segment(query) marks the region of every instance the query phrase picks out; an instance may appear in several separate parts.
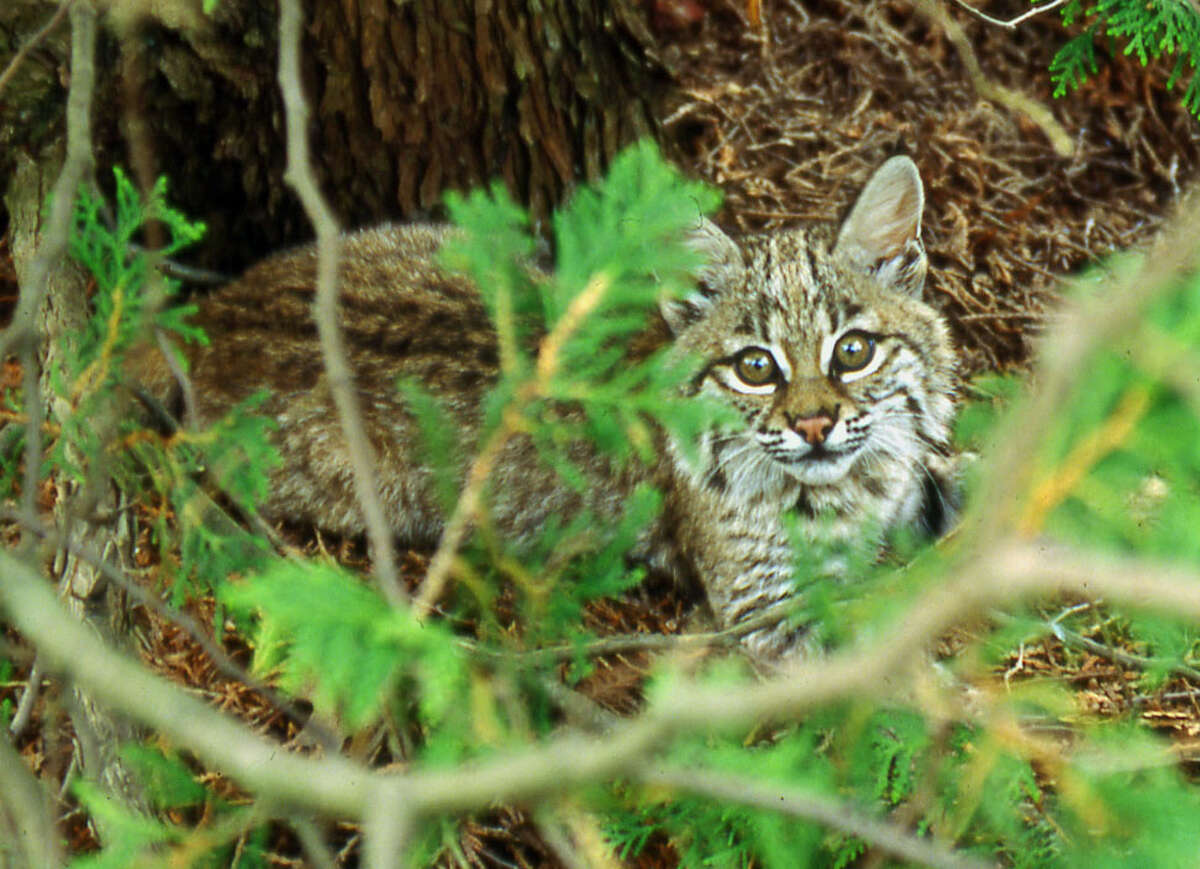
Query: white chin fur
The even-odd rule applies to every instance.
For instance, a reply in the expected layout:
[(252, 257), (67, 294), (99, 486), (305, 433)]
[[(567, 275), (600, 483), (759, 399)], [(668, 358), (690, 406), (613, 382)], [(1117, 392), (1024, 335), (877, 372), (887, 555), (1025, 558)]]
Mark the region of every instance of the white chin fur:
[(828, 485), (839, 481), (849, 472), (857, 454), (848, 453), (817, 460), (809, 460), (792, 463), (778, 463), (787, 474), (806, 485)]

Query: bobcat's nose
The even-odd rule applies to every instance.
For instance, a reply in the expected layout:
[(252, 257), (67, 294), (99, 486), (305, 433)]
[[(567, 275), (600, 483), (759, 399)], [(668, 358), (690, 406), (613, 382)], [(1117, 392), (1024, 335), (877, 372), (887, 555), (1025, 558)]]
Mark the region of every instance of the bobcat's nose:
[(796, 418), (789, 420), (792, 427), (810, 445), (822, 444), (835, 423), (834, 416), (823, 410), (813, 415)]

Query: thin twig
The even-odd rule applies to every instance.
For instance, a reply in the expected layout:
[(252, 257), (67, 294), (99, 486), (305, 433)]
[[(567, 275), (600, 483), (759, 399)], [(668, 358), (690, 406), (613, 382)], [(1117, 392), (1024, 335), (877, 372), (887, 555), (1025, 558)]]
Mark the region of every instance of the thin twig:
[(568, 720), (578, 727), (592, 732), (601, 733), (608, 731), (621, 722), (622, 718), (590, 698), (564, 684), (556, 674), (539, 680), (539, 684), (549, 697), (563, 712)]
[[(1054, 633), (1065, 645), (1077, 647), (1125, 667), (1135, 667), (1140, 670), (1147, 670), (1161, 663), (1143, 655), (1138, 655), (1105, 645), (1060, 625), (1053, 628)], [(1200, 682), (1200, 670), (1185, 664), (1172, 664), (1167, 667), (1167, 671), (1177, 676), (1183, 676)]]
[(1023, 22), (1060, 6), (1068, 0), (1054, 0), (1041, 6), (1037, 6), (1011, 19), (1006, 20), (995, 18), (975, 8), (962, 0), (953, 0), (959, 7), (982, 20), (990, 24), (1008, 29), (1014, 29)]
[(571, 803), (567, 802), (544, 808), (534, 814), (534, 820), (539, 832), (553, 853), (566, 869), (622, 869), (624, 862), (617, 859), (610, 844), (606, 842), (594, 817)]
[(59, 845), (60, 838), (55, 827), (50, 802), (40, 782), (34, 777), (8, 739), (0, 733), (0, 803), (15, 827), (16, 841), (25, 859), (14, 864), (35, 867), (56, 867), (64, 865)]
[(549, 848), (551, 853), (565, 869), (600, 869), (593, 864), (585, 862), (572, 843), (564, 823), (549, 812), (544, 812), (534, 820), (538, 834)]
[(1041, 129), (1058, 155), (1062, 157), (1070, 157), (1074, 151), (1074, 144), (1071, 137), (1045, 105), (1020, 92), (997, 83), (987, 77), (962, 26), (949, 15), (941, 0), (914, 0), (915, 7), (931, 22), (941, 27), (956, 50), (977, 93), (982, 97), (1025, 115)]
[(22, 735), (32, 719), (34, 708), (41, 689), (41, 684), (45, 675), (41, 660), (35, 657), (31, 670), (17, 707), (9, 726), (9, 732), (14, 738)]
[(342, 240), (337, 221), (319, 190), (310, 161), (307, 134), (309, 111), (303, 90), (300, 66), (300, 38), (303, 21), (299, 0), (281, 0), (280, 11), (278, 82), (284, 98), (287, 133), (287, 167), (284, 179), (296, 193), (315, 228), (317, 239), (317, 282), (314, 313), (329, 386), (340, 419), (353, 472), (355, 488), (371, 546), (375, 576), (380, 589), (394, 607), (407, 603), (407, 596), (399, 580), (390, 527), (383, 510), (375, 482), (377, 464), (363, 425), (363, 418), (338, 318), (338, 271)]
[(798, 599), (790, 599), (773, 605), (755, 616), (744, 620), (730, 627), (715, 631), (678, 634), (661, 634), (653, 633), (613, 635), (580, 644), (566, 643), (515, 653), (485, 647), (474, 641), (460, 638), (458, 642), (473, 653), (486, 655), (490, 657), (517, 657), (526, 662), (539, 662), (545, 660), (568, 660), (580, 655), (591, 657), (639, 651), (657, 652), (684, 651), (707, 648), (736, 646), (741, 638), (756, 631), (772, 627), (786, 619), (798, 609)]
[[(1127, 652), (1093, 640), (1060, 624), (1050, 623), (1047, 628), (1065, 645), (1076, 647), (1123, 666), (1144, 670), (1150, 669), (1163, 663), (1152, 658)], [(1170, 664), (1167, 669), (1172, 674), (1185, 677), (1200, 682), (1200, 670), (1184, 664)]]
[(1153, 702), (1161, 703), (1165, 701), (1190, 700), (1194, 701), (1200, 698), (1200, 687), (1179, 691), (1170, 691), (1153, 694), (1136, 694), (1128, 701), (1135, 706), (1141, 706)]
[(600, 303), (612, 285), (612, 279), (604, 273), (598, 273), (590, 278), (587, 284), (572, 300), (552, 329), (541, 342), (536, 363), (536, 393), (543, 396), (548, 390), (552, 379), (558, 371), (561, 354), (565, 344)]
[[(292, 721), (328, 751), (338, 751), (342, 741), (308, 714), (236, 663), (208, 634), (201, 625), (184, 612), (173, 610), (167, 604), (135, 582), (88, 545), (61, 538), (34, 516), (0, 508), (0, 517), (17, 522), (56, 548), (60, 548), (93, 566), (138, 603), (148, 608), (166, 622), (175, 626), (189, 636), (211, 660), (218, 671), (227, 677), (244, 685), (267, 701), (277, 712)], [(41, 681), (41, 662), (36, 660), (29, 682)], [(13, 722), (13, 732), (17, 733), (18, 713)]]
[(836, 831), (863, 839), (872, 846), (904, 860), (942, 869), (982, 869), (990, 864), (959, 854), (930, 840), (920, 838), (895, 825), (873, 818), (850, 804), (827, 795), (786, 786), (770, 784), (731, 774), (658, 765), (636, 773), (635, 778), (647, 785), (685, 791), (725, 802), (729, 802), (809, 820)]
[(878, 694), (944, 630), (987, 609), (1040, 594), (1084, 593), (1168, 611), (1175, 617), (1200, 620), (1200, 575), (1196, 571), (1139, 559), (1106, 558), (1045, 545), (1008, 542), (994, 546), (957, 570), (948, 581), (926, 590), (874, 640), (828, 657), (796, 663), (778, 677), (748, 685), (703, 685), (684, 679), (664, 686), (643, 714), (596, 738), (569, 731), (544, 743), (446, 770), (430, 769), (397, 774), (374, 773), (340, 756), (304, 757), (280, 750), (279, 745), (203, 703), (110, 647), (66, 613), (50, 588), (22, 561), (0, 550), (0, 604), (13, 627), (39, 649), (49, 670), (67, 674), (105, 705), (147, 725), (259, 795), (285, 807), (359, 820), (379, 806), (400, 806), (414, 818), (473, 810), (504, 801), (535, 801), (590, 783), (639, 773), (652, 753), (678, 734), (714, 732), (797, 715), (827, 703)]
[(28, 55), (36, 47), (60, 24), (71, 7), (73, 0), (63, 0), (56, 11), (46, 23), (23, 44), (0, 75), (0, 93), (2, 93), (12, 77)]
[[(1126, 667), (1143, 670), (1161, 666), (1166, 662), (1149, 657), (1135, 654), (1098, 642), (1062, 625), (1060, 621), (1060, 616), (1043, 623), (1042, 627), (1066, 646), (1081, 649), (1097, 656)], [(1200, 670), (1184, 664), (1168, 664), (1167, 669), (1170, 673), (1200, 682)], [(1016, 624), (1018, 620), (1009, 614), (998, 611), (989, 614), (989, 618), (1005, 625)]]
[(41, 483), (42, 459), (42, 433), (45, 422), (45, 409), (43, 405), (36, 349), (34, 339), (30, 336), (21, 342), (19, 353), (22, 369), (22, 386), (26, 413), (24, 463), (22, 478), (22, 506), (25, 511), (32, 514), (36, 511)]
[(1125, 393), (1118, 405), (1104, 421), (1076, 443), (1069, 454), (1060, 462), (1052, 474), (1038, 483), (1029, 494), (1029, 500), (1019, 522), (1019, 530), (1025, 536), (1033, 536), (1040, 532), (1049, 514), (1078, 487), (1080, 483), (1099, 462), (1126, 443), (1151, 405), (1151, 391), (1145, 387), (1134, 387)]
[(443, 591), (453, 563), (480, 506), (484, 487), (497, 459), (510, 438), (516, 433), (518, 414), (517, 409), (509, 407), (499, 427), (494, 431), (481, 451), (477, 454), (468, 471), (465, 483), (454, 509), (444, 529), (423, 581), (414, 600), (414, 611), (419, 619), (429, 614)]
[(528, 404), (546, 395), (558, 369), (562, 348), (587, 317), (600, 303), (612, 283), (610, 276), (600, 273), (595, 275), (572, 301), (551, 330), (541, 342), (535, 366), (535, 376), (518, 390), (513, 402), (506, 410), (500, 424), (477, 455), (468, 471), (465, 484), (440, 540), (415, 600), (415, 612), (419, 618), (428, 614), (442, 592), (457, 554), (480, 508), (483, 491), (489, 476), (504, 447), (521, 428), (521, 413)]
[(619, 724), (599, 738), (568, 731), (539, 745), (447, 770), (430, 769), (395, 775), (374, 773), (341, 757), (304, 758), (280, 751), (278, 745), (214, 710), (105, 646), (93, 633), (67, 616), (35, 570), (0, 551), (0, 602), (13, 626), (44, 654), (47, 668), (69, 674), (104, 703), (148, 725), (252, 790), (287, 806), (355, 819), (365, 818), (369, 807), (402, 807), (416, 816), (471, 810), (497, 801), (542, 799), (580, 785), (644, 770), (648, 756), (678, 734), (710, 732), (798, 714), (824, 703), (882, 692), (897, 673), (919, 659), (930, 640), (969, 616), (1034, 595), (1072, 592), (1160, 608), (1182, 618), (1200, 618), (1200, 576), (1195, 571), (1145, 560), (1101, 557), (1010, 538), (1011, 516), (1021, 506), (1029, 475), (1021, 476), (1031, 449), (1041, 442), (1064, 393), (1079, 380), (1088, 352), (1132, 323), (1157, 291), (1142, 282), (1167, 282), (1177, 266), (1191, 263), (1195, 246), (1181, 250), (1190, 233), (1200, 232), (1195, 222), (1170, 236), (1174, 242), (1107, 297), (1101, 314), (1091, 307), (1065, 318), (1058, 343), (1015, 437), (1002, 441), (999, 467), (1011, 498), (984, 498), (978, 522), (962, 531), (962, 547), (975, 553), (952, 569), (947, 581), (926, 590), (884, 630), (862, 644), (823, 659), (800, 662), (778, 678), (755, 684), (706, 686), (683, 679), (665, 686), (640, 717)]
[[(228, 273), (192, 266), (167, 258), (158, 258), (156, 268), (163, 275), (184, 282), (205, 285), (222, 285), (230, 282), (235, 276)], [(127, 246), (131, 251), (142, 252), (147, 252), (143, 246), (131, 243)]]
[[(165, 363), (175, 383), (179, 386), (183, 408), (183, 424), (189, 428), (197, 426), (197, 418), (195, 392), (192, 380), (181, 361), (171, 337), (165, 329), (157, 328), (154, 331), (154, 340)], [(155, 409), (162, 412), (157, 414), (159, 420), (169, 420), (168, 430), (175, 429), (175, 421), (158, 400), (140, 387), (135, 387), (135, 392), (145, 405), (149, 406), (152, 401)]]
[(72, 41), (71, 75), (66, 110), (67, 132), (66, 159), (52, 190), (49, 215), (43, 226), (41, 241), (30, 263), (12, 322), (0, 340), (0, 360), (16, 349), (23, 364), (26, 406), (29, 419), (26, 428), (23, 483), (23, 501), (26, 511), (34, 513), (41, 473), (42, 449), (41, 427), (43, 414), (36, 356), (39, 318), (47, 294), (51, 271), (60, 262), (68, 247), (72, 211), (77, 190), (92, 166), (91, 137), (91, 102), (95, 79), (96, 12), (89, 4), (80, 2), (70, 6)]
[(326, 845), (317, 824), (311, 818), (300, 816), (288, 818), (288, 823), (296, 833), (307, 857), (314, 869), (336, 869), (337, 864), (333, 855)]

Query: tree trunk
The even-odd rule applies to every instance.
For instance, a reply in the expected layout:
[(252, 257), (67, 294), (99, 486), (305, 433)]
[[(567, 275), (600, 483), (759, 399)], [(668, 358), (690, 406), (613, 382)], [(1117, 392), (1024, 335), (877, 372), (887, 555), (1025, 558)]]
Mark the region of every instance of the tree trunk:
[[(322, 190), (346, 227), (388, 220), (439, 216), (441, 196), (447, 189), (464, 190), (498, 178), (537, 216), (544, 216), (580, 177), (596, 177), (619, 147), (654, 132), (653, 111), (670, 71), (646, 23), (642, 0), (309, 0), (303, 65), (313, 117), (310, 140)], [(96, 132), (98, 181), (107, 186), (112, 164), (132, 165), (141, 183), (167, 173), (175, 203), (209, 225), (209, 235), (194, 262), (233, 273), (267, 252), (312, 237), (307, 221), (283, 183), (283, 110), (276, 82), (277, 8), (261, 0), (222, 0), (210, 17), (199, 12), (199, 0), (153, 4), (158, 20), (117, 17), (115, 11), (149, 4), (114, 5), (111, 34), (101, 47)], [(4, 95), (14, 104), (0, 113), (0, 174), (11, 174), (13, 154), (59, 132), (67, 28), (60, 28), (20, 69)], [(51, 3), (19, 0), (0, 11), (0, 58), (54, 11)]]
[[(56, 552), (53, 570), (63, 602), (76, 617), (88, 623), (113, 646), (128, 647), (128, 611), (122, 591), (109, 583), (95, 566), (68, 551), (70, 545), (100, 553), (107, 563), (124, 569), (131, 538), (127, 512), (119, 510), (118, 494), (102, 468), (92, 467), (81, 482), (62, 475), (55, 478), (54, 526), (63, 545)], [(61, 369), (63, 358), (72, 351), (72, 334), (81, 331), (87, 318), (87, 274), (73, 262), (63, 261), (52, 267), (47, 278), (47, 291), (38, 322), (41, 339), (37, 362), (42, 373), (40, 391), (46, 419), (61, 426), (74, 410), (51, 384), (50, 372)], [(127, 721), (112, 715), (82, 690), (74, 688), (68, 704), (83, 774), (128, 806), (143, 812), (148, 808), (141, 788), (117, 753), (122, 745), (140, 738), (140, 731)], [(62, 150), (52, 145), (36, 159), (20, 154), (5, 199), (10, 214), (9, 240), (19, 282), (27, 287), (30, 263), (41, 240), (39, 215), (62, 164)], [(88, 420), (95, 432), (116, 434), (116, 418)], [(86, 459), (68, 448), (68, 459), (85, 468)], [(100, 828), (98, 835), (104, 840), (109, 832)], [(31, 678), (28, 691), (38, 690)]]

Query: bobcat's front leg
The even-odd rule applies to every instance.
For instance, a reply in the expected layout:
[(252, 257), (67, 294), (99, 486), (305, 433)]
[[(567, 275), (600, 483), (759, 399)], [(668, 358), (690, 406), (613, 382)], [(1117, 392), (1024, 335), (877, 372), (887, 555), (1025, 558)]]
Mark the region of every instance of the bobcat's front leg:
[[(676, 536), (683, 556), (691, 566), (706, 592), (711, 607), (720, 625), (729, 628), (754, 619), (795, 595), (794, 557), (787, 533), (781, 521), (778, 505), (765, 499), (758, 505), (739, 502), (722, 493), (692, 484), (683, 508), (676, 511)], [(776, 662), (800, 651), (807, 628), (784, 618), (746, 634), (741, 642), (758, 662)]]

